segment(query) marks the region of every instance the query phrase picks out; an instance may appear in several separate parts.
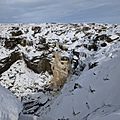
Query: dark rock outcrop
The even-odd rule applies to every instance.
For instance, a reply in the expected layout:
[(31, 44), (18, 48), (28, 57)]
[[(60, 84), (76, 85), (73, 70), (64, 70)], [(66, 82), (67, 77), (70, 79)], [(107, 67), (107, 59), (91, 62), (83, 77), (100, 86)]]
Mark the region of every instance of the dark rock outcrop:
[(13, 36), (19, 36), (23, 34), (21, 30), (17, 30), (19, 31), (12, 31), (11, 34)]
[(105, 42), (101, 44), (101, 47), (106, 47), (107, 45)]
[(88, 50), (92, 51), (91, 50), (97, 51), (98, 49), (98, 47), (96, 43), (94, 43), (92, 44), (87, 46)]
[(12, 52), (9, 56), (5, 58), (0, 60), (0, 74), (1, 74), (10, 68), (11, 65), (16, 62), (16, 61), (21, 59), (21, 54), (19, 52), (13, 51), (15, 52)]
[(27, 45), (27, 41), (23, 38), (19, 37), (13, 38), (15, 37), (11, 38), (5, 40), (5, 44), (4, 47), (6, 47), (8, 49), (13, 49), (19, 44), (24, 47), (25, 46)]
[(52, 73), (51, 67), (50, 60), (45, 57), (41, 58), (43, 57), (35, 57), (31, 60), (27, 57), (24, 55), (22, 56), (24, 56), (24, 60), (28, 68), (32, 70), (36, 73), (38, 73), (38, 74), (42, 72), (46, 72), (46, 70), (49, 74), (53, 74)]
[(89, 63), (88, 67), (89, 65), (89, 69), (91, 69), (97, 66), (98, 64), (98, 62), (93, 62), (95, 63)]
[(18, 43), (20, 39), (16, 38), (9, 38), (11, 39), (7, 39), (6, 38), (4, 47), (6, 47), (8, 49), (14, 49)]
[(49, 50), (49, 45), (50, 44), (46, 43), (46, 39), (42, 37), (39, 37), (39, 41), (35, 46), (36, 50), (39, 51), (45, 50)]
[(42, 108), (43, 107), (49, 102), (49, 98), (44, 101), (44, 102), (37, 100), (28, 101), (23, 103), (23, 107), (24, 107), (22, 112), (24, 113), (22, 114), (34, 114), (38, 115), (36, 113), (38, 109)]
[(45, 43), (37, 45), (35, 47), (37, 51), (48, 50), (49, 50), (49, 45)]
[(41, 27), (37, 26), (33, 27), (32, 26), (32, 30), (34, 31), (34, 34), (40, 33), (41, 31)]
[(113, 41), (110, 37), (105, 34), (101, 35), (100, 35), (95, 38), (94, 41), (107, 41), (109, 43)]

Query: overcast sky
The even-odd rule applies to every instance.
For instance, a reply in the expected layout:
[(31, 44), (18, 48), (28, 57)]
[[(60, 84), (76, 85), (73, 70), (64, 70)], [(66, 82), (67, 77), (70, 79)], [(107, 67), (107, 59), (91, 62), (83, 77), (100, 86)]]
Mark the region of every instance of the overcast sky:
[(100, 22), (109, 23), (120, 23), (120, 0), (0, 0), (0, 23), (40, 23), (49, 22), (68, 23), (72, 23), (72, 22), (76, 23), (85, 22), (97, 22), (102, 23)]

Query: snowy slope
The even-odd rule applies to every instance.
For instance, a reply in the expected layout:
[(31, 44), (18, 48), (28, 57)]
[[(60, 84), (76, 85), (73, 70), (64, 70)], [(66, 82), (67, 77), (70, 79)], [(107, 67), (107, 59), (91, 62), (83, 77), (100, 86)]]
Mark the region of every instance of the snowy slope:
[[(59, 94), (55, 97), (54, 98), (47, 95), (47, 96), (40, 93), (36, 95), (31, 96), (31, 99), (33, 99), (37, 102), (39, 99), (39, 103), (45, 103), (49, 98), (50, 102), (49, 100), (45, 105), (40, 107), (39, 109), (35, 114), (40, 115), (40, 119), (46, 120), (50, 119), (51, 120), (102, 120), (119, 120), (120, 118), (120, 98), (119, 85), (120, 79), (119, 81), (120, 73), (119, 75), (120, 61), (120, 50), (115, 53), (114, 53), (112, 58), (108, 56), (108, 58), (105, 62), (101, 61), (98, 66), (92, 69), (83, 72), (80, 76), (75, 79), (75, 75), (71, 81), (67, 82)], [(33, 109), (36, 106), (35, 103)], [(29, 112), (31, 111), (30, 109)]]
[(0, 120), (18, 120), (19, 114), (20, 113), (22, 109), (22, 105), (20, 101), (18, 101), (16, 97), (12, 95), (13, 94), (6, 89), (1, 86), (0, 87)]
[(120, 111), (115, 111), (117, 112), (114, 112), (106, 116), (102, 116), (102, 117), (97, 116), (93, 119), (91, 120), (119, 120), (120, 118)]
[[(118, 114), (116, 111), (118, 111), (120, 108), (120, 94), (119, 89), (120, 79), (119, 81), (120, 75), (119, 71), (120, 65), (120, 51), (117, 52), (117, 57), (111, 58), (105, 62), (100, 63), (98, 66), (93, 69), (86, 71), (83, 72), (79, 78), (76, 79), (78, 80), (69, 81), (71, 82), (66, 84), (61, 92), (62, 92), (59, 96), (54, 102), (51, 106), (51, 111), (46, 114), (51, 117), (52, 117), (53, 120), (55, 120), (59, 118), (68, 118), (71, 120), (95, 120), (99, 119), (100, 116), (102, 120), (103, 120), (102, 117), (106, 120), (113, 119), (111, 120), (118, 119), (116, 120), (120, 119), (119, 111)], [(82, 86), (75, 89), (75, 85), (78, 85)], [(109, 115), (109, 116), (105, 117), (103, 117), (107, 115)], [(114, 113), (112, 112), (116, 112), (117, 113)], [(108, 114), (112, 114), (111, 113), (113, 114), (111, 115)]]

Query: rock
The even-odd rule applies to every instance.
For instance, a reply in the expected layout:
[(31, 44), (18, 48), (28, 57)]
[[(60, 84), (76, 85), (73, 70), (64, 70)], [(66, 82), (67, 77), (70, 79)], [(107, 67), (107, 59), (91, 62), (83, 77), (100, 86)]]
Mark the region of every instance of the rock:
[(78, 59), (79, 57), (79, 52), (75, 51), (75, 50), (74, 48), (72, 52), (73, 54), (73, 55), (77, 56)]
[(85, 57), (86, 59), (87, 55), (85, 52), (79, 52), (79, 56), (81, 57)]
[(4, 47), (5, 47), (9, 49), (14, 49), (16, 46), (18, 42), (18, 39), (13, 38), (7, 39), (6, 38), (5, 43)]
[[(39, 102), (37, 101), (29, 101), (25, 103), (23, 103), (24, 108), (23, 114), (24, 112), (25, 114), (24, 110), (25, 111), (29, 110), (29, 113), (33, 113), (35, 112), (35, 110), (39, 108)], [(34, 110), (30, 110), (33, 106), (34, 106)], [(30, 112), (30, 111), (31, 111), (32, 112)]]
[(104, 47), (108, 45), (104, 42), (104, 43), (101, 44), (101, 47)]
[(118, 35), (112, 35), (109, 37), (113, 40), (115, 40), (119, 39), (119, 36)]
[(80, 66), (79, 64), (80, 71), (83, 71), (86, 66), (86, 64), (81, 61)]
[(9, 56), (5, 58), (0, 60), (0, 74), (1, 74), (10, 68), (10, 66), (18, 60), (22, 58), (20, 53), (15, 51), (13, 52), (9, 55)]
[(17, 30), (19, 31), (14, 31), (10, 32), (12, 36), (19, 36), (23, 34), (21, 30)]
[(88, 50), (92, 51), (90, 50), (94, 49), (92, 50), (96, 51), (98, 50), (98, 47), (96, 43), (94, 43), (92, 44), (87, 46)]
[(92, 28), (85, 26), (87, 27), (83, 27), (82, 30), (83, 31), (87, 31), (91, 29)]
[(42, 43), (44, 44), (40, 44), (36, 46), (35, 47), (37, 51), (48, 50), (49, 50), (49, 45), (45, 43), (46, 44)]
[(83, 87), (78, 83), (75, 83), (74, 85), (74, 89), (81, 88)]
[(50, 88), (52, 88), (56, 91), (63, 87), (63, 86), (71, 72), (71, 61), (69, 57), (67, 56), (62, 56), (60, 52), (56, 52), (55, 51), (54, 56), (51, 62), (51, 68), (53, 73), (53, 77), (50, 82), (51, 84), (50, 83)]
[(41, 108), (42, 107), (43, 107), (48, 103), (49, 99), (46, 99), (43, 103), (39, 101), (41, 100), (35, 100), (27, 101), (23, 103), (23, 114), (38, 114), (36, 113), (37, 111), (37, 110)]
[(36, 50), (40, 51), (45, 50), (49, 50), (49, 45), (50, 44), (46, 43), (46, 39), (42, 37), (39, 37), (39, 41), (35, 46)]
[(91, 69), (97, 66), (98, 64), (98, 62), (93, 62), (95, 63), (89, 63), (89, 69)]
[(8, 49), (13, 49), (19, 44), (24, 47), (27, 45), (30, 46), (34, 45), (33, 44), (33, 42), (31, 41), (26, 40), (26, 38), (22, 37), (14, 37), (7, 39), (6, 37), (4, 47), (6, 47)]
[(38, 71), (42, 72), (46, 72), (46, 71), (50, 74), (52, 74), (51, 66), (50, 62), (51, 61), (46, 58), (44, 58), (40, 60), (38, 64)]
[(33, 41), (27, 41), (27, 45), (29, 46), (33, 46)]
[(23, 46), (26, 46), (27, 45), (27, 41), (23, 38), (17, 37), (18, 38), (13, 38), (5, 39), (5, 43), (4, 47), (6, 47), (8, 49), (13, 49), (19, 44)]
[(32, 70), (36, 73), (38, 73), (38, 74), (42, 72), (46, 72), (46, 70), (49, 74), (53, 74), (52, 73), (51, 67), (50, 60), (46, 58), (36, 57), (35, 57), (31, 60), (24, 55), (24, 60), (28, 68)]
[(78, 59), (75, 60), (74, 58), (72, 61), (72, 66), (74, 71), (75, 70), (79, 64)]
[(74, 42), (79, 40), (79, 38), (75, 37), (70, 41)]
[(113, 42), (113, 39), (112, 39), (108, 37), (106, 40), (108, 43)]
[(60, 44), (59, 47), (61, 50), (67, 51), (68, 49), (68, 47), (64, 45)]
[(34, 34), (40, 33), (41, 31), (41, 27), (37, 26), (33, 27), (32, 26), (32, 30), (34, 31)]
[(46, 39), (42, 37), (39, 38), (39, 43), (41, 44), (46, 43)]
[(12, 27), (12, 30), (19, 30), (19, 27)]
[(93, 40), (97, 42), (98, 41), (107, 41), (108, 43), (113, 41), (110, 37), (105, 34), (101, 35), (98, 36)]
[[(25, 47), (27, 45), (27, 41), (25, 39), (21, 39), (20, 44), (21, 46)], [(28, 44), (29, 44), (29, 43), (28, 42)]]

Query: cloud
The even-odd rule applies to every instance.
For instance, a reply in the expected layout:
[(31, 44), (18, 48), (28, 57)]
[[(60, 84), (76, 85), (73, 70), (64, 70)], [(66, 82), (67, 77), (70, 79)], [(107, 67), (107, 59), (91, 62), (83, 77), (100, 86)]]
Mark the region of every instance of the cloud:
[[(108, 18), (110, 18), (109, 15), (114, 16), (116, 15), (115, 19), (116, 17), (117, 19), (118, 14), (119, 13), (114, 11), (118, 11), (120, 12), (119, 8), (120, 4), (120, 1), (118, 0), (114, 0), (114, 2), (111, 1), (113, 0), (99, 0), (101, 1), (95, 0), (10, 0), (0, 0), (0, 22), (4, 23), (5, 22), (12, 22), (10, 21), (17, 22), (25, 22), (23, 23), (32, 22), (72, 22), (77, 21), (75, 22), (86, 21), (90, 21), (94, 20), (98, 21), (98, 19), (102, 17), (103, 18), (105, 18), (101, 21), (103, 21)], [(116, 20), (112, 19), (107, 20), (113, 22)], [(118, 21), (120, 21), (119, 17), (118, 16)], [(106, 16), (106, 18), (104, 17), (103, 16), (103, 15)], [(99, 14), (99, 18), (98, 17)]]

